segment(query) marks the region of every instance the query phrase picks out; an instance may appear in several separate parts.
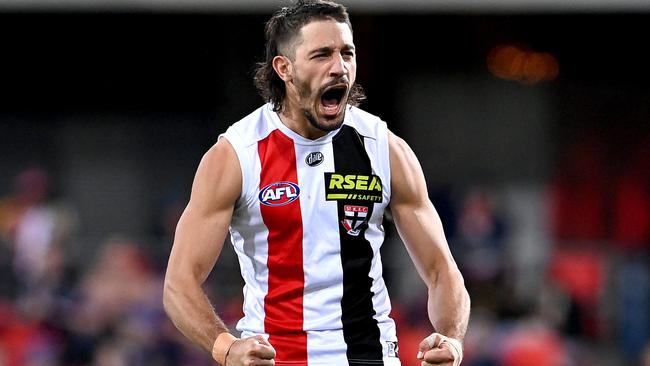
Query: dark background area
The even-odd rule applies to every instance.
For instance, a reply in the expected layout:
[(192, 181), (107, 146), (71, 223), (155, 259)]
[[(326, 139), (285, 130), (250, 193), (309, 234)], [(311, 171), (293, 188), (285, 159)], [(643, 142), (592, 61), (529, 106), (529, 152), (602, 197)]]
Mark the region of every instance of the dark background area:
[[(45, 12), (0, 13), (0, 30), (3, 34), (0, 93), (4, 146), (19, 145), (37, 147), (36, 155), (56, 165), (55, 151), (49, 150), (51, 131), (71, 117), (104, 114), (132, 115), (131, 128), (156, 130), (161, 121), (204, 132), (203, 150), (211, 144), (219, 131), (261, 103), (251, 81), (254, 63), (262, 58), (264, 14)], [(560, 63), (560, 76), (547, 88), (552, 88), (558, 114), (551, 127), (556, 149), (586, 129), (599, 128), (605, 135), (615, 130), (623, 145), (645, 130), (650, 107), (648, 102), (648, 53), (644, 51), (649, 16), (645, 14), (451, 14), (357, 14), (353, 16), (359, 63), (358, 82), (363, 85), (369, 97), (363, 107), (381, 116), (396, 133), (406, 124), (396, 104), (398, 88), (409, 76), (425, 73), (465, 76), (488, 75), (486, 57), (492, 48), (501, 44), (513, 44), (555, 55)]]
[[(3, 34), (2, 107), (3, 112), (40, 112), (49, 113), (113, 111), (129, 112), (148, 111), (192, 111), (212, 115), (234, 88), (245, 97), (253, 98), (254, 91), (249, 77), (256, 61), (262, 58), (265, 14), (145, 13), (21, 13), (0, 13), (0, 26)], [(427, 14), (413, 15), (357, 14), (352, 17), (355, 30), (355, 40), (359, 45), (359, 79), (373, 98), (369, 99), (367, 108), (373, 110), (391, 100), (391, 84), (408, 74), (426, 71), (469, 74), (486, 72), (485, 59), (490, 49), (498, 44), (511, 43), (555, 54), (562, 64), (558, 83), (577, 82), (606, 85), (623, 93), (642, 93), (646, 90), (648, 54), (644, 51), (648, 14), (500, 14)], [(224, 85), (224, 80), (241, 79), (241, 85)], [(246, 111), (257, 102), (253, 100), (241, 109)]]

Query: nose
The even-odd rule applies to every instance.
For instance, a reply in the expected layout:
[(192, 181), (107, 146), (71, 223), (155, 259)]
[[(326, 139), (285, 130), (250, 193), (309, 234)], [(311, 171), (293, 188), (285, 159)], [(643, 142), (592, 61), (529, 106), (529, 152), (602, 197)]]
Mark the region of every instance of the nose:
[(348, 74), (348, 66), (346, 62), (341, 53), (335, 53), (332, 58), (332, 64), (330, 70), (330, 75), (336, 77), (340, 77)]

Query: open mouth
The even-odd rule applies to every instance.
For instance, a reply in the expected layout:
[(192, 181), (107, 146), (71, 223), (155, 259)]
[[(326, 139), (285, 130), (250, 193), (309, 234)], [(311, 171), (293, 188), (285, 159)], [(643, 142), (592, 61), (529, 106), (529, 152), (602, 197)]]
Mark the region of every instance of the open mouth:
[(337, 115), (340, 110), (341, 105), (347, 91), (347, 86), (343, 84), (338, 84), (340, 85), (335, 85), (328, 88), (322, 93), (321, 98), (321, 105), (323, 112), (324, 116), (333, 116)]

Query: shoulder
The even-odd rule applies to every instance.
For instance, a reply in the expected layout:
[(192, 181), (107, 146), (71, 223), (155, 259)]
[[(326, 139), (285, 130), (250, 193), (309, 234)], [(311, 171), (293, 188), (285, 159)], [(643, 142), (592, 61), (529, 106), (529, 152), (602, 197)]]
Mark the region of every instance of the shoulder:
[(396, 162), (414, 157), (415, 155), (408, 143), (403, 139), (395, 134), (391, 131), (388, 131), (388, 143), (390, 152), (391, 160), (396, 160)]
[(255, 110), (240, 120), (231, 125), (220, 137), (224, 137), (230, 141), (236, 148), (249, 146), (266, 137), (274, 128), (273, 126), (271, 113), (273, 113), (270, 104), (265, 104)]
[(233, 173), (233, 170), (239, 170), (239, 167), (237, 163), (238, 158), (232, 143), (226, 139), (219, 139), (215, 144), (211, 146), (203, 156), (199, 164), (197, 178), (203, 178), (209, 181), (213, 181), (229, 175), (225, 173)]
[(388, 136), (389, 153), (391, 172), (391, 182), (393, 189), (393, 203), (413, 202), (422, 201), (426, 196), (426, 184), (421, 166), (415, 154), (406, 141), (389, 131)]
[(221, 207), (224, 205), (233, 205), (241, 192), (242, 176), (238, 161), (237, 155), (231, 143), (225, 139), (219, 139), (203, 156), (199, 164), (194, 180), (190, 202), (195, 206), (204, 207), (208, 210)]

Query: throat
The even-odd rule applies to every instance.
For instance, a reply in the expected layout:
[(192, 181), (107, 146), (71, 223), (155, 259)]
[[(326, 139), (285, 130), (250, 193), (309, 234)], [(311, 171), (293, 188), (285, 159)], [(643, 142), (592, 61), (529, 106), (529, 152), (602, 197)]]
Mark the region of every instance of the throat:
[(303, 111), (300, 113), (288, 113), (283, 107), (283, 111), (277, 114), (282, 124), (297, 134), (307, 139), (315, 140), (324, 136), (329, 132), (319, 127), (320, 125), (315, 119), (313, 115), (307, 111)]

